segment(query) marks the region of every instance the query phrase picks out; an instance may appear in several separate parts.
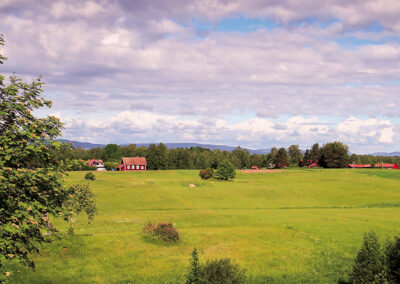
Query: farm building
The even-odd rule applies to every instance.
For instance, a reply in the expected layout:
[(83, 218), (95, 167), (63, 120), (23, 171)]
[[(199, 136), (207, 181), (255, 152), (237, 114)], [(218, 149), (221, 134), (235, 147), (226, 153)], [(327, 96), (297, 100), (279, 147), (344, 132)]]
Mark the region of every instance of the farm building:
[(145, 171), (147, 167), (147, 163), (145, 157), (123, 157), (119, 166), (117, 166), (117, 169), (121, 171)]
[(392, 169), (399, 169), (399, 166), (396, 164), (375, 164), (375, 168), (379, 168)]
[(102, 160), (98, 159), (97, 160), (95, 159), (91, 159), (87, 161), (87, 165), (92, 167), (95, 166), (104, 166), (104, 164)]
[(351, 168), (372, 168), (371, 164), (349, 164), (348, 167)]
[(255, 170), (259, 170), (258, 166), (252, 166), (251, 169)]

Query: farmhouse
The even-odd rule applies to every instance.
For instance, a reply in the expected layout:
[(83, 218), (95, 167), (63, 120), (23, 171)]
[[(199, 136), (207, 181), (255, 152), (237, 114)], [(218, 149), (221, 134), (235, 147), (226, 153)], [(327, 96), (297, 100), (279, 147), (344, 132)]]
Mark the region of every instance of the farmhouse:
[(87, 161), (87, 165), (92, 167), (95, 166), (104, 166), (104, 164), (102, 160), (98, 159), (99, 160), (93, 159), (91, 159)]
[(372, 168), (371, 164), (349, 164), (348, 167), (351, 168)]
[(119, 166), (117, 166), (117, 169), (121, 171), (145, 171), (147, 167), (147, 163), (145, 157), (123, 157)]
[(375, 168), (379, 168), (392, 169), (399, 169), (399, 166), (396, 164), (375, 164)]

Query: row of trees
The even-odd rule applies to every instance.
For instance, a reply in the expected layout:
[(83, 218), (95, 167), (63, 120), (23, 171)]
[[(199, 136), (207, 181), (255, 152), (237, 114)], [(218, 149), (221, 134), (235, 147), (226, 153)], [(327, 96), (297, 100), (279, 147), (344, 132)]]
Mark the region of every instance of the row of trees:
[(228, 160), (238, 169), (250, 168), (252, 166), (256, 166), (262, 168), (283, 168), (289, 166), (306, 166), (313, 163), (316, 163), (323, 167), (332, 168), (336, 168), (347, 167), (348, 163), (368, 163), (373, 164), (382, 162), (387, 163), (400, 163), (400, 157), (381, 157), (366, 155), (354, 155), (349, 156), (347, 145), (337, 141), (336, 142), (328, 143), (320, 147), (317, 142), (303, 153), (297, 145), (292, 145), (287, 148), (272, 148), (269, 154), (252, 154), (246, 149), (239, 147), (232, 151), (210, 150), (206, 148), (196, 147), (187, 148), (169, 149), (163, 144), (152, 144), (148, 147), (142, 146), (138, 147), (134, 144), (126, 146), (120, 146), (116, 144), (109, 144), (103, 148), (96, 148), (87, 150), (80, 148), (73, 148), (66, 146), (56, 150), (54, 154), (58, 160), (64, 161), (80, 159), (85, 160), (93, 158), (101, 158), (109, 168), (115, 167), (120, 161), (122, 157), (130, 157), (141, 156), (146, 157), (148, 164), (148, 169), (152, 170), (165, 169), (194, 169), (217, 168), (219, 163), (224, 160)]

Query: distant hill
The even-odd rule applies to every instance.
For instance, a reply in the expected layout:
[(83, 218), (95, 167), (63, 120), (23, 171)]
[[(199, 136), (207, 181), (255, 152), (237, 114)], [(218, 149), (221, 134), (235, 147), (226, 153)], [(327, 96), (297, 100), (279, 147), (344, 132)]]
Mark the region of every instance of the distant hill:
[[(215, 150), (218, 149), (222, 151), (233, 151), (237, 146), (218, 145), (210, 144), (188, 143), (164, 143), (169, 149), (184, 148), (196, 147), (207, 148), (211, 150)], [(60, 141), (67, 143), (71, 143), (76, 148), (90, 149), (94, 148), (101, 147), (101, 148), (107, 146), (104, 144), (95, 144), (87, 142), (81, 142), (64, 139), (60, 139)], [(266, 154), (270, 152), (270, 149), (258, 149), (254, 150), (252, 149), (248, 149), (251, 154)], [(143, 146), (147, 147), (151, 144), (159, 144), (157, 143), (135, 143), (138, 147)], [(127, 143), (126, 144), (122, 144), (119, 146), (126, 146), (132, 143)]]
[(400, 152), (378, 152), (370, 154), (373, 156), (389, 156), (393, 157), (396, 156), (400, 156)]

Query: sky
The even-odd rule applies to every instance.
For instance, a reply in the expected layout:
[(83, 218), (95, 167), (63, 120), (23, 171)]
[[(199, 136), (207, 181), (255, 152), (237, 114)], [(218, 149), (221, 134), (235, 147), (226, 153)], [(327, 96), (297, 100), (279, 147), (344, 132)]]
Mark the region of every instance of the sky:
[(396, 0), (278, 0), (197, 0), (154, 1), (114, 0), (70, 0), (66, 1), (46, 0), (0, 0), (0, 32), (5, 36), (6, 44), (1, 51), (9, 60), (0, 67), (0, 74), (16, 74), (28, 81), (42, 74), (45, 85), (44, 97), (53, 100), (53, 108), (38, 115), (56, 115), (64, 122), (63, 139), (99, 143), (194, 142), (240, 146), (254, 149), (287, 146), (297, 143), (304, 150), (316, 142), (322, 144), (337, 140), (347, 144), (351, 152), (364, 153), (400, 151), (400, 1)]

